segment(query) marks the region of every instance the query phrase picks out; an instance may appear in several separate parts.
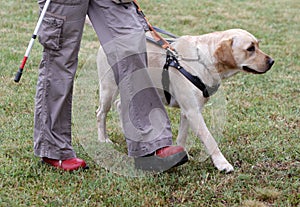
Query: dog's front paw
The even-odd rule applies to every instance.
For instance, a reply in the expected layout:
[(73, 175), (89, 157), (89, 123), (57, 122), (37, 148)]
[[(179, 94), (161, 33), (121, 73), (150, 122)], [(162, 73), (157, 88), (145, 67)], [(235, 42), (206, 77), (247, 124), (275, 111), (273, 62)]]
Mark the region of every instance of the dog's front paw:
[(219, 163), (217, 164), (215, 163), (216, 168), (221, 172), (230, 173), (234, 171), (234, 170), (233, 166), (229, 163), (228, 162), (226, 163)]
[(226, 160), (226, 158), (221, 154), (213, 156), (212, 155), (212, 160), (213, 162), (215, 167), (221, 172), (230, 173), (234, 171), (234, 170), (233, 166)]

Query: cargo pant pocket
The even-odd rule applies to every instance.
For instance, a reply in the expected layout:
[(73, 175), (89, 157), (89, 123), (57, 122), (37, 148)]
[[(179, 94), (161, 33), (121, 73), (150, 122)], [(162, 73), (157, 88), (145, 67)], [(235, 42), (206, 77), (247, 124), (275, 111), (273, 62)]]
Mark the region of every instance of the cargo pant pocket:
[(56, 51), (61, 49), (62, 39), (62, 31), (64, 22), (64, 18), (62, 16), (61, 18), (56, 15), (49, 13), (47, 13), (44, 18), (40, 29), (39, 36), (39, 41), (45, 48), (53, 50), (57, 50)]

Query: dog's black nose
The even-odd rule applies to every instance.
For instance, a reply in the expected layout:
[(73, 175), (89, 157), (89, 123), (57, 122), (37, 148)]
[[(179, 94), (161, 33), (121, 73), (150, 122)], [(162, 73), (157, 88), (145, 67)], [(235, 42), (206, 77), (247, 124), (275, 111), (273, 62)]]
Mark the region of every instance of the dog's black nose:
[(275, 62), (272, 58), (269, 57), (267, 60), (268, 70), (272, 67)]
[(276, 62), (271, 58), (269, 58), (268, 63), (270, 66), (270, 67)]

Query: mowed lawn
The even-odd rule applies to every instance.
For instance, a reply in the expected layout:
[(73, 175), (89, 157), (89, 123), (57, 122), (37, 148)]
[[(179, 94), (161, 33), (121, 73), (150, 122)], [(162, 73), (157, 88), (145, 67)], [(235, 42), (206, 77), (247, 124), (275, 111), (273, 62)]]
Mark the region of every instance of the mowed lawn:
[[(194, 141), (195, 145), (190, 148), (191, 159), (189, 163), (164, 174), (135, 177), (120, 175), (105, 169), (93, 159), (81, 144), (79, 134), (74, 132), (73, 144), (78, 156), (86, 159), (90, 167), (89, 171), (82, 171), (71, 173), (59, 171), (41, 164), (38, 158), (33, 155), (33, 120), (35, 88), (42, 49), (37, 40), (20, 83), (16, 84), (13, 79), (22, 59), (38, 18), (38, 6), (36, 1), (11, 0), (7, 1), (1, 0), (0, 21), (1, 38), (0, 47), (0, 193), (0, 206), (213, 206), (274, 206), (295, 207), (300, 206), (300, 63), (299, 55), (300, 47), (300, 3), (293, 0), (274, 1), (262, 0), (247, 1), (237, 0), (210, 1), (182, 0), (175, 1), (167, 0), (139, 0), (145, 13), (152, 24), (178, 35), (197, 35), (215, 31), (236, 28), (246, 29), (261, 40), (261, 49), (275, 58), (275, 64), (269, 72), (263, 75), (254, 75), (241, 73), (223, 82), (221, 92), (225, 102), (226, 118), (222, 120), (222, 133), (217, 133), (220, 147), (224, 155), (235, 166), (235, 171), (230, 174), (220, 173), (214, 168), (210, 159), (205, 155), (198, 141)], [(99, 46), (96, 36), (92, 28), (87, 26), (83, 38), (79, 62), (79, 70), (95, 63), (94, 57)], [(126, 148), (121, 132), (109, 127), (109, 136), (120, 143), (115, 147), (125, 154)], [(179, 110), (169, 109), (175, 137), (177, 133)], [(209, 126), (213, 131), (214, 125), (210, 115), (212, 106), (203, 111)], [(116, 114), (111, 114), (110, 119), (117, 119)], [(212, 103), (220, 95), (212, 96)], [(98, 107), (95, 102), (93, 111)], [(85, 120), (80, 125), (85, 126)], [(93, 124), (97, 120), (90, 120)]]

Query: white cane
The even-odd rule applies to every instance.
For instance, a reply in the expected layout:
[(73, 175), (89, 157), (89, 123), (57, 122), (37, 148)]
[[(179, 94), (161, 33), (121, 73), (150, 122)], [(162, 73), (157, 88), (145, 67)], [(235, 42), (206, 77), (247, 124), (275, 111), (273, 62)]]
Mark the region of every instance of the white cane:
[(51, 0), (46, 0), (45, 4), (39, 18), (33, 34), (28, 46), (21, 64), (18, 71), (15, 76), (14, 80), (15, 82), (19, 82), (21, 78), (23, 71), (24, 68), (28, 58), (30, 54), (30, 52), (34, 44), (34, 42), (37, 36), (37, 34), (41, 25), (47, 10)]

